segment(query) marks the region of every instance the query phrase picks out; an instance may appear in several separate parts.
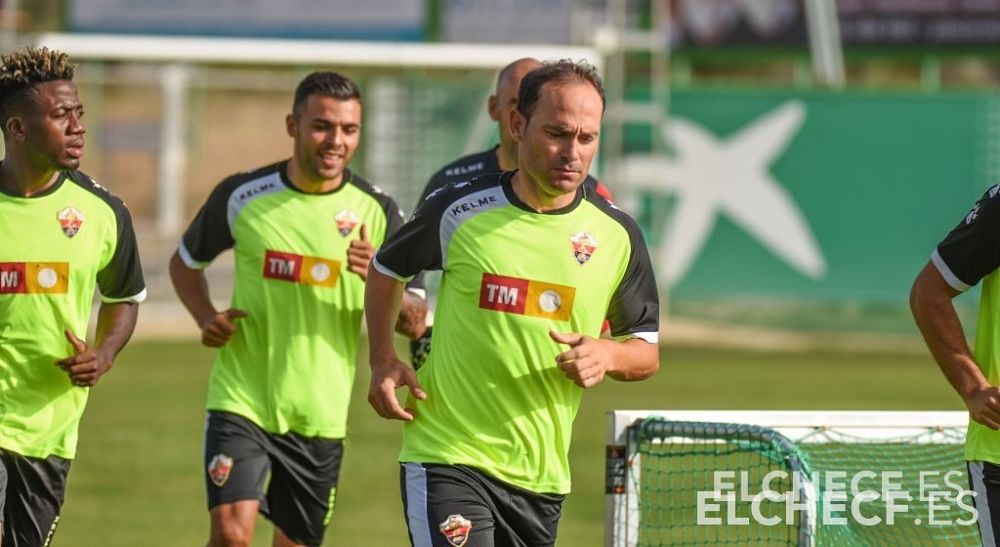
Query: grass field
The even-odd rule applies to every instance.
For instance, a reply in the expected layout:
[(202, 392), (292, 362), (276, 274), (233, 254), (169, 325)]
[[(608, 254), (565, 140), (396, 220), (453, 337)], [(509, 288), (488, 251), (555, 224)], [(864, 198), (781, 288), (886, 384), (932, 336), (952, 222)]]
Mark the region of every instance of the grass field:
[[(212, 352), (189, 342), (135, 342), (121, 354), (114, 369), (93, 392), (82, 424), (78, 457), (71, 472), (65, 508), (54, 546), (201, 546), (207, 538), (207, 519), (201, 475), (201, 457), (205, 388)], [(842, 352), (775, 353), (693, 348), (666, 348), (660, 373), (649, 381), (631, 384), (608, 381), (586, 393), (575, 426), (572, 453), (574, 488), (564, 507), (559, 546), (600, 546), (603, 535), (604, 412), (612, 408), (734, 409), (962, 409), (961, 404), (929, 357), (919, 354), (897, 355)], [(395, 459), (400, 443), (400, 425), (379, 419), (364, 400), (368, 378), (367, 367), (360, 366), (349, 428), (349, 438), (336, 507), (326, 546), (401, 546), (407, 544), (398, 491), (398, 467)], [(270, 526), (261, 519), (254, 545), (270, 545)]]

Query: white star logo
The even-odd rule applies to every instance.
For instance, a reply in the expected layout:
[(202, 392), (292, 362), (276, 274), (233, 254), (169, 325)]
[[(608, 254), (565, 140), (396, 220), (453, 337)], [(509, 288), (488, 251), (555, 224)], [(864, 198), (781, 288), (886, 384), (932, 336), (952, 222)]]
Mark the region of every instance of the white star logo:
[(804, 120), (805, 110), (800, 101), (789, 101), (779, 107), (761, 116), (730, 136), (720, 139), (695, 122), (680, 118), (672, 118), (665, 129), (665, 136), (676, 152), (676, 157), (668, 159), (646, 155), (627, 155), (623, 162), (623, 176), (631, 186), (676, 195), (678, 202), (671, 219), (663, 225), (662, 250), (658, 257), (658, 271), (665, 272), (668, 286), (673, 286), (683, 278), (701, 251), (720, 214), (724, 214), (791, 267), (814, 280), (826, 274), (826, 263), (805, 218), (788, 193), (769, 172), (769, 166), (781, 155)]

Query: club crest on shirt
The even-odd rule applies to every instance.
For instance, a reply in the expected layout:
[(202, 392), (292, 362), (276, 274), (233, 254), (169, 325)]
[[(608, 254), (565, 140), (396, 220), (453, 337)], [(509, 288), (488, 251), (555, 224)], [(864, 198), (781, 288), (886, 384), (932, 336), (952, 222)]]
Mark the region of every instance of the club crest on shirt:
[(345, 209), (335, 214), (335, 219), (339, 233), (345, 237), (352, 232), (358, 223), (359, 220), (357, 214), (350, 210)]
[(455, 547), (463, 547), (467, 542), (473, 523), (459, 514), (448, 515), (446, 520), (439, 524), (439, 529), (451, 546)]
[(217, 453), (211, 460), (207, 469), (210, 477), (212, 481), (216, 486), (221, 487), (226, 483), (234, 466), (234, 459), (222, 453)]
[(588, 261), (597, 249), (598, 243), (597, 239), (589, 231), (581, 230), (571, 236), (570, 240), (572, 245), (573, 255), (577, 262), (582, 265)]
[(85, 218), (82, 212), (71, 205), (57, 212), (57, 219), (64, 234), (70, 238), (74, 237), (79, 231)]

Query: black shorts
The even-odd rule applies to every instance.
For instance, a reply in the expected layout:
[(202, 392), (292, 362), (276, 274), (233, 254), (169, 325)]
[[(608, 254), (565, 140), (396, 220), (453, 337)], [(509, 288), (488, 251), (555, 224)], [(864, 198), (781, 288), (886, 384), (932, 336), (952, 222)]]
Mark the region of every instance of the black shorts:
[(536, 547), (554, 546), (564, 495), (531, 492), (503, 482), (471, 467), (414, 463), (401, 463), (401, 492), (411, 545), (417, 547)]
[(306, 437), (290, 432), (280, 435), (268, 433), (246, 418), (226, 412), (210, 411), (207, 420), (204, 460), (208, 508), (244, 500), (260, 500), (260, 511), (292, 540), (307, 545), (320, 545), (333, 510), (343, 450), (342, 439)]
[(989, 462), (979, 461), (967, 461), (968, 475), (971, 490), (976, 494), (973, 498), (978, 515), (978, 523), (982, 545), (989, 547), (1000, 547), (1000, 504), (1000, 466)]
[(26, 457), (0, 448), (0, 518), (2, 522), (2, 547), (36, 547), (49, 545), (58, 522), (60, 509), (63, 504), (67, 478), (71, 461), (57, 456), (50, 456), (45, 459)]

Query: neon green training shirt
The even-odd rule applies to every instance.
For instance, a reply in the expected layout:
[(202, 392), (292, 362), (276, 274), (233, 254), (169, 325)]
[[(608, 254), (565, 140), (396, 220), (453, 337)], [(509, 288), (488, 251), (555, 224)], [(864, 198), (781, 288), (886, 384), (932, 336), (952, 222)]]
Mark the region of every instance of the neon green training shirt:
[(246, 311), (250, 316), (236, 320), (237, 332), (218, 352), (209, 379), (207, 410), (231, 412), (245, 417), (269, 433), (282, 434), (291, 431), (307, 437), (344, 438), (363, 306), (364, 280), (347, 269), (347, 250), (351, 241), (358, 239), (361, 225), (365, 224), (372, 244), (377, 247), (403, 220), (394, 200), (350, 171), (344, 171), (344, 182), (330, 193), (310, 194), (299, 191), (287, 180), (286, 161), (228, 178), (215, 188), (183, 237), (178, 253), (190, 268), (204, 268), (223, 251), (232, 247), (235, 253), (235, 280), (231, 306)]
[(656, 287), (643, 237), (632, 219), (607, 201), (580, 188), (572, 204), (559, 210), (538, 214), (520, 202), (511, 187), (512, 172), (485, 176), (438, 190), (421, 203), (411, 220), (389, 239), (376, 256), (373, 267), (401, 282), (425, 269), (443, 269), (431, 353), (417, 374), (428, 398), (407, 403), (415, 412), (414, 422), (405, 424), (400, 461), (471, 466), (512, 485), (540, 493), (566, 493), (571, 488), (568, 455), (572, 426), (583, 392), (556, 365), (555, 356), (570, 349), (551, 340), (549, 331), (599, 336), (606, 316), (616, 339), (637, 338), (656, 344), (658, 333), (658, 304)]
[(81, 339), (85, 339), (96, 287), (105, 302), (129, 301), (140, 302), (145, 298), (145, 287), (131, 218), (123, 203), (80, 171), (62, 172), (55, 183), (42, 193), (27, 198), (0, 193), (0, 367), (0, 447), (26, 457), (45, 458), (53, 455), (70, 460), (75, 457), (79, 424), (90, 389), (73, 385), (67, 373), (54, 363), (75, 353), (63, 330), (68, 329)]

